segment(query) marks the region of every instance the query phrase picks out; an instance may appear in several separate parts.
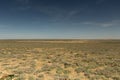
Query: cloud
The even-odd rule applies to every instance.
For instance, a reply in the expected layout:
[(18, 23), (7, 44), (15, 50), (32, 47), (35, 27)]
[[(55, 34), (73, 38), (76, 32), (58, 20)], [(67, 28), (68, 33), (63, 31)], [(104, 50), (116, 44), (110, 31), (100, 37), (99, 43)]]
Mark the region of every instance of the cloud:
[(77, 14), (80, 13), (81, 9), (82, 11), (82, 8), (78, 9), (73, 8), (71, 9), (63, 8), (55, 6), (51, 5), (53, 6), (43, 6), (45, 5), (41, 6), (42, 5), (34, 7), (35, 9), (41, 13), (45, 14), (46, 16), (50, 18), (51, 21), (59, 21), (63, 20), (61, 21), (68, 20), (73, 17)]
[(82, 24), (93, 25), (105, 27), (109, 27), (113, 25), (114, 24), (108, 23), (103, 23), (91, 22), (85, 22)]
[(120, 25), (120, 20), (113, 20), (109, 22), (102, 22), (104, 23), (96, 22), (83, 22), (83, 24), (90, 25), (94, 25), (104, 27), (110, 27)]

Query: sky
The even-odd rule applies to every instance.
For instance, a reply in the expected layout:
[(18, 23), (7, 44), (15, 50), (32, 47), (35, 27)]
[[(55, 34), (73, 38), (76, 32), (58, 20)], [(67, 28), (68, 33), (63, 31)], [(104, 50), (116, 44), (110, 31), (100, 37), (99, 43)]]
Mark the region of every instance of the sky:
[(120, 0), (0, 0), (0, 39), (120, 39)]

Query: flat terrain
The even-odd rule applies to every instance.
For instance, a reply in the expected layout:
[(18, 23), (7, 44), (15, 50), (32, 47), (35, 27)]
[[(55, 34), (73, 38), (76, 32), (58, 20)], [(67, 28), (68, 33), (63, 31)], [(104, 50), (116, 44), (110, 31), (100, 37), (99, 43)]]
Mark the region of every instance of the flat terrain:
[(0, 40), (0, 80), (120, 80), (120, 40)]

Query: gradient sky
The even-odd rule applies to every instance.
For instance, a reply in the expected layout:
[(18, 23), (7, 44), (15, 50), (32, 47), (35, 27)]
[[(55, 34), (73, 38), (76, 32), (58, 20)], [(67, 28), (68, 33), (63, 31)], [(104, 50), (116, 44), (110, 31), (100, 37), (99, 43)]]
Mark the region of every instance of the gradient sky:
[(0, 39), (48, 39), (56, 38), (57, 39), (120, 39), (120, 0), (0, 0)]

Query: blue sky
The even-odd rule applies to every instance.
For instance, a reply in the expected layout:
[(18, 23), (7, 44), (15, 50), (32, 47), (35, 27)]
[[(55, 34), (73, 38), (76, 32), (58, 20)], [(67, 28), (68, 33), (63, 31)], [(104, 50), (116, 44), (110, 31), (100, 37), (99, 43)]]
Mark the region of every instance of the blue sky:
[(0, 0), (0, 39), (120, 39), (120, 0)]

